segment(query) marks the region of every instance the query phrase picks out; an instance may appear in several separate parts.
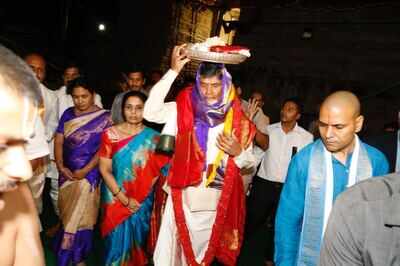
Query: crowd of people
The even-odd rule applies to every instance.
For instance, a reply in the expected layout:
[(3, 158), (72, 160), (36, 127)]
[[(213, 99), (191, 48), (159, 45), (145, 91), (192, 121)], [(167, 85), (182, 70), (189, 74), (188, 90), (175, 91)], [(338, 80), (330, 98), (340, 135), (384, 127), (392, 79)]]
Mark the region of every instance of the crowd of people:
[(39, 234), (42, 229), (38, 216), (43, 210), (43, 191), (46, 178), (50, 184), (50, 198), (60, 223), (54, 227), (53, 250), (59, 266), (86, 265), (93, 248), (95, 230), (99, 230), (104, 248), (104, 265), (158, 265), (162, 266), (197, 265), (236, 265), (244, 242), (260, 232), (259, 228), (268, 227), (274, 234), (263, 257), (265, 265), (289, 266), (296, 265), (399, 265), (400, 183), (396, 174), (383, 176), (400, 168), (400, 144), (398, 136), (390, 143), (375, 139), (376, 147), (382, 147), (383, 153), (358, 137), (364, 122), (358, 97), (349, 91), (336, 91), (322, 101), (317, 123), (320, 139), (315, 137), (298, 124), (303, 108), (298, 98), (288, 98), (282, 104), (279, 121), (272, 124), (263, 111), (263, 93), (255, 90), (247, 102), (242, 97), (242, 88), (233, 79), (224, 64), (205, 62), (200, 63), (193, 83), (182, 89), (173, 101), (166, 100), (177, 77), (189, 61), (182, 45), (172, 49), (170, 69), (163, 75), (155, 71), (152, 86), (145, 86), (144, 72), (136, 70), (124, 74), (120, 92), (115, 98), (110, 111), (103, 108), (101, 97), (77, 65), (67, 65), (63, 75), (64, 86), (55, 91), (45, 88), (46, 62), (40, 54), (28, 54), (23, 60), (0, 45), (0, 116), (3, 123), (0, 132), (0, 265), (45, 265), (43, 250)]

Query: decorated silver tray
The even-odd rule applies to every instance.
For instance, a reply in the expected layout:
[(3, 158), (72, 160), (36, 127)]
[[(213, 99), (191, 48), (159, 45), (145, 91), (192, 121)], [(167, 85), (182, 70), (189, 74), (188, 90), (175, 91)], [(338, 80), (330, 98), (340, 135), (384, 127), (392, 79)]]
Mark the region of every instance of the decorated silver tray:
[(244, 54), (232, 53), (223, 53), (217, 52), (205, 51), (194, 49), (192, 49), (192, 48), (194, 44), (188, 44), (185, 50), (186, 54), (189, 58), (193, 60), (211, 62), (216, 63), (233, 64), (237, 64), (241, 63), (247, 59), (247, 56), (243, 55)]

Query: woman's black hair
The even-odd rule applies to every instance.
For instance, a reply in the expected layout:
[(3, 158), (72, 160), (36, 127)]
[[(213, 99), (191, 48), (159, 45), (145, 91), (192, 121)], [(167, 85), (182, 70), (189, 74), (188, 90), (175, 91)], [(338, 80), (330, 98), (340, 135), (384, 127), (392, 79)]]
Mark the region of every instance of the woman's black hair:
[(67, 91), (66, 89), (67, 94), (72, 95), (73, 89), (77, 87), (82, 87), (89, 91), (90, 93), (94, 94), (95, 92), (95, 91), (89, 82), (85, 77), (81, 76), (78, 77), (72, 80), (67, 83)]
[(123, 97), (121, 107), (121, 113), (124, 121), (126, 121), (126, 118), (124, 112), (124, 108), (127, 101), (129, 97), (135, 97), (140, 98), (144, 105), (145, 101), (146, 103), (147, 97), (144, 93), (143, 93), (139, 91), (129, 91), (128, 93), (127, 91)]

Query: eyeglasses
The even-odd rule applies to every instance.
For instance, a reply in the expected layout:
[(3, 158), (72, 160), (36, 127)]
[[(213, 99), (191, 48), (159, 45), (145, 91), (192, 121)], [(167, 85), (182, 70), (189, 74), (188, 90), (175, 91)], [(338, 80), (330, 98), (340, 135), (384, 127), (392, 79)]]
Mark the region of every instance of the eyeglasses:
[(11, 147), (18, 146), (22, 146), (26, 144), (27, 142), (26, 140), (22, 139), (9, 139), (4, 143), (0, 143), (0, 153), (5, 151), (6, 150)]

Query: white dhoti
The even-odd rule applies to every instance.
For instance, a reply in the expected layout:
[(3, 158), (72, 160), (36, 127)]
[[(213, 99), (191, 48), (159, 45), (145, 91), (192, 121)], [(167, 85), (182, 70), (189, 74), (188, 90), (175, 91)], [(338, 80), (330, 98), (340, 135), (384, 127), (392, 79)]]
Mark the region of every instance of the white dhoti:
[(58, 182), (58, 172), (55, 161), (54, 160), (50, 160), (50, 162), (48, 166), (47, 176), (51, 181), (50, 185), (50, 189), (49, 193), (52, 203), (55, 212), (59, 217), (58, 198), (59, 191)]
[[(216, 216), (216, 211), (221, 191), (217, 189), (205, 187), (206, 173), (204, 170), (203, 175), (203, 183), (196, 187), (188, 187), (183, 190), (183, 198), (182, 202), (186, 223), (188, 229), (195, 258), (197, 262), (201, 262), (208, 248), (209, 242)], [(175, 71), (169, 70), (162, 78), (152, 89), (144, 107), (144, 118), (151, 122), (162, 123), (167, 123), (162, 134), (173, 136), (177, 136), (177, 116), (178, 112), (176, 102), (164, 102), (171, 86), (177, 76)], [(169, 195), (167, 201), (154, 254), (154, 264), (160, 266), (182, 266), (187, 265), (183, 250), (179, 240), (171, 196)], [(209, 128), (208, 132), (207, 143), (206, 165), (214, 164), (220, 149), (216, 146), (217, 138), (224, 130), (224, 122)], [(247, 149), (242, 151), (242, 153), (234, 158), (234, 162), (239, 169), (249, 168), (254, 167), (255, 159), (253, 153), (253, 146), (249, 145)], [(224, 154), (222, 161), (219, 165), (221, 168), (225, 168), (228, 156)], [(226, 98), (231, 94), (227, 93)]]
[(47, 164), (45, 163), (46, 159), (43, 159), (43, 160), (34, 172), (32, 177), (28, 182), (29, 187), (32, 193), (32, 194), (36, 208), (39, 214), (41, 214), (43, 208), (42, 197), (43, 192), (45, 184), (45, 175), (47, 168)]
[(45, 176), (43, 172), (42, 174), (38, 175), (34, 175), (28, 182), (29, 187), (32, 193), (33, 198), (34, 200), (35, 206), (39, 214), (42, 212), (43, 207), (42, 198), (42, 194), (44, 189), (45, 181)]
[(36, 208), (39, 214), (42, 212), (42, 194), (44, 189), (45, 181), (45, 177), (48, 165), (48, 156), (50, 152), (48, 144), (46, 140), (45, 131), (44, 126), (42, 121), (39, 117), (35, 122), (34, 135), (30, 138), (25, 146), (26, 153), (29, 160), (36, 165), (33, 174), (32, 178), (27, 182), (32, 193)]
[[(185, 266), (187, 265), (183, 250), (178, 237), (177, 227), (175, 221), (174, 213), (171, 196), (169, 194), (167, 201), (159, 234), (153, 259), (156, 266)], [(191, 211), (185, 202), (185, 197), (184, 195), (183, 205), (184, 215), (185, 213), (186, 224), (189, 231), (193, 251), (197, 262), (201, 262), (206, 252), (214, 223), (216, 215), (216, 211)]]

